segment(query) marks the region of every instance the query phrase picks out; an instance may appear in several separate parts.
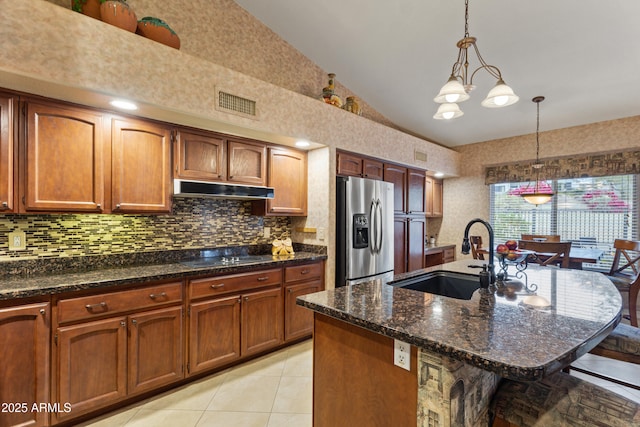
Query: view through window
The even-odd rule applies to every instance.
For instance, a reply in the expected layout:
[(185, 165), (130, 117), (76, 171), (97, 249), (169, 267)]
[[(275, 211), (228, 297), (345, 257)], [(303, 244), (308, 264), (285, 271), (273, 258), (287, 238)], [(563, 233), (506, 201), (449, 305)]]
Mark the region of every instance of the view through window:
[(559, 234), (563, 241), (573, 241), (572, 246), (597, 247), (606, 251), (597, 264), (583, 266), (591, 269), (608, 270), (613, 256), (613, 243), (615, 239), (625, 239), (638, 240), (639, 220), (639, 190), (640, 175), (617, 175), (615, 176), (566, 179), (548, 182), (556, 193), (550, 202), (537, 206), (529, 204), (518, 195), (521, 188), (535, 183), (508, 183), (492, 184), (490, 190), (490, 221), (494, 229), (496, 243), (510, 239), (520, 239), (521, 234)]

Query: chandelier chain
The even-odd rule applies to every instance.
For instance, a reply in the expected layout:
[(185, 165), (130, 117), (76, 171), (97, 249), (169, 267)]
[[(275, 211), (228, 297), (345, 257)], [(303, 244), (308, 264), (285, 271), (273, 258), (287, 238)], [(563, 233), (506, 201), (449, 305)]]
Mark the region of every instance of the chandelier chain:
[(468, 4), (469, 6), (469, 0), (465, 0), (465, 38), (468, 37), (469, 37), (469, 28), (468, 23), (469, 13), (468, 8), (469, 10)]

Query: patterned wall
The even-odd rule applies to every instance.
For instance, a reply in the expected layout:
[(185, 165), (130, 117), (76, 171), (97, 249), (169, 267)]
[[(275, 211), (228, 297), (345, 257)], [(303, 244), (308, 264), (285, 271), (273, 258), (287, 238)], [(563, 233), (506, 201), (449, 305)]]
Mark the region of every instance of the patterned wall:
[[(48, 215), (0, 215), (0, 237), (11, 231), (25, 231), (27, 247), (25, 251), (9, 251), (7, 237), (0, 239), (0, 261), (93, 255), (104, 255), (180, 249), (197, 249), (270, 243), (275, 236), (290, 235), (291, 227), (289, 217), (263, 217), (251, 215), (251, 202), (234, 200), (185, 198), (174, 200), (173, 209), (171, 215), (126, 215), (72, 214)], [(263, 227), (271, 227), (271, 236), (265, 240), (263, 236)]]

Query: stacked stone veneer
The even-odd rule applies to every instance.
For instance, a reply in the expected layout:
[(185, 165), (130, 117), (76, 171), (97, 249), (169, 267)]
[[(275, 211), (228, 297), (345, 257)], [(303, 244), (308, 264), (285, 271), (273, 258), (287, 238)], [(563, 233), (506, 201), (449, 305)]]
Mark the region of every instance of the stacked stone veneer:
[(420, 348), (418, 364), (418, 427), (488, 426), (488, 409), (491, 398), (496, 391), (500, 377), (495, 374), (447, 357)]
[[(251, 215), (251, 202), (234, 200), (216, 199), (178, 198), (174, 200), (172, 213), (167, 215), (64, 214), (39, 215), (0, 215), (0, 237), (12, 231), (25, 231), (27, 247), (24, 251), (8, 251), (8, 238), (0, 238), (0, 261), (95, 255), (103, 255), (189, 249), (266, 244), (270, 243), (274, 237), (291, 235), (291, 227), (289, 217), (264, 217)], [(271, 227), (271, 237), (263, 238), (263, 227)]]

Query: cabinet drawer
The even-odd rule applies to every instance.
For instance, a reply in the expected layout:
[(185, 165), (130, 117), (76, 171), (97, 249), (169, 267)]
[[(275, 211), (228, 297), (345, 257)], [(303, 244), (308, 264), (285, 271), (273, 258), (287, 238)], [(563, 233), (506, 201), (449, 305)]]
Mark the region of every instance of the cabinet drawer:
[(450, 262), (455, 261), (455, 249), (451, 248), (444, 250), (443, 258), (444, 262)]
[(240, 292), (247, 290), (281, 284), (282, 280), (282, 269), (263, 270), (265, 271), (213, 277), (193, 280), (190, 281), (190, 297), (193, 299), (232, 292)]
[(102, 316), (107, 314), (111, 315), (132, 310), (137, 310), (169, 303), (181, 302), (182, 298), (182, 284), (178, 282), (118, 292), (105, 293), (89, 296), (62, 300), (58, 302), (58, 322), (62, 323)]
[(322, 276), (322, 262), (317, 263), (309, 264), (287, 267), (285, 269), (285, 282), (292, 282), (302, 280), (307, 280), (314, 279), (318, 278)]

